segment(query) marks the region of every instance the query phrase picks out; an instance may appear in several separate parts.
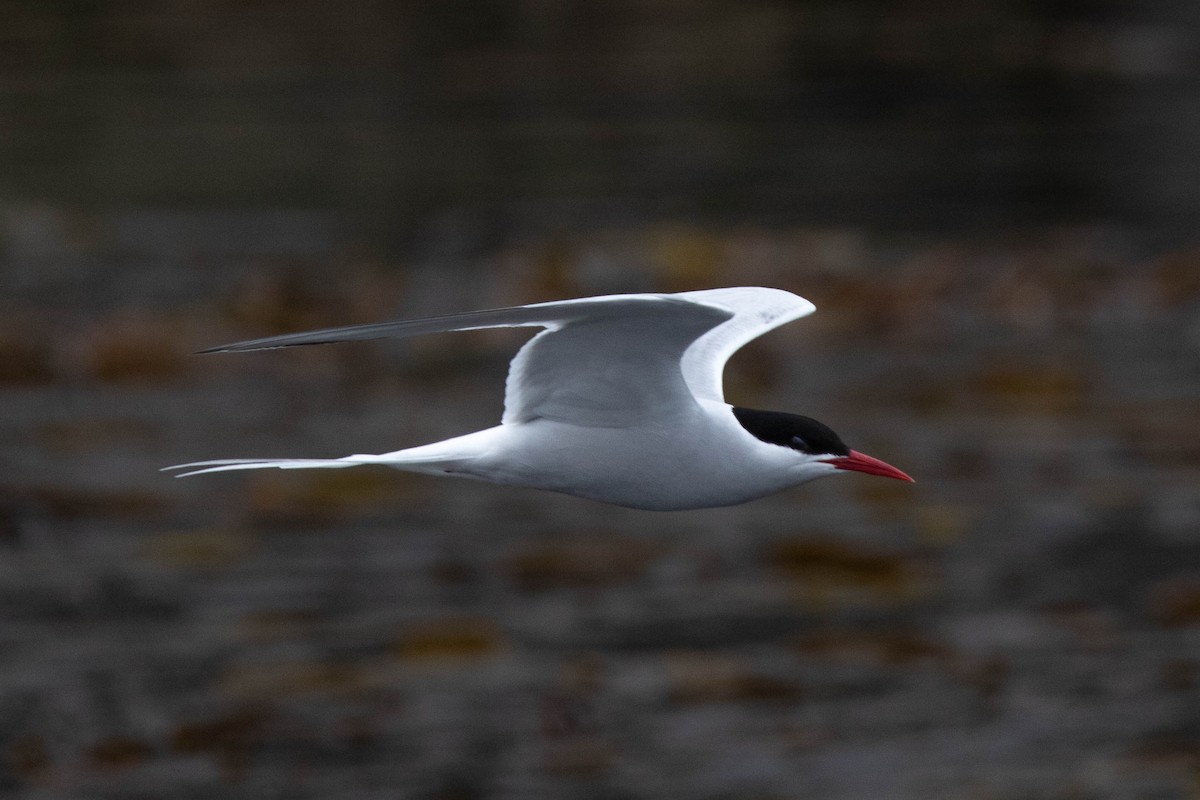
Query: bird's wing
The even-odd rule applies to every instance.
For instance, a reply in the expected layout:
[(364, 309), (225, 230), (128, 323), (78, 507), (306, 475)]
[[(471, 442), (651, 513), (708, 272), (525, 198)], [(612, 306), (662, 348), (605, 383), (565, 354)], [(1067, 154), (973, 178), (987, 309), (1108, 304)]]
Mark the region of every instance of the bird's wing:
[(698, 398), (724, 401), (722, 381), (724, 365), (733, 353), (752, 340), (775, 328), (813, 313), (815, 306), (807, 300), (784, 290), (756, 287), (734, 287), (679, 293), (675, 297), (724, 309), (732, 315), (725, 323), (713, 328), (694, 341), (683, 354), (681, 367), (684, 378), (693, 395)]
[(653, 304), (661, 295), (613, 295), (591, 298), (584, 298), (497, 309), (468, 312), (408, 320), (402, 320), (334, 328), (254, 339), (200, 350), (200, 354), (246, 351), (386, 338), (403, 338), (425, 334), (507, 327), (537, 327), (556, 328), (571, 322), (612, 311), (624, 305)]
[(547, 328), (524, 345), (511, 364), (506, 385), (504, 422), (528, 421), (539, 417), (593, 427), (622, 427), (639, 420), (677, 413), (698, 398), (721, 400), (721, 374), (724, 363), (736, 349), (767, 330), (811, 312), (812, 304), (786, 292), (771, 289), (741, 288), (670, 294), (611, 295), (420, 319), (363, 325), (257, 339), (214, 348), (202, 352), (230, 352), (497, 327), (542, 327)]

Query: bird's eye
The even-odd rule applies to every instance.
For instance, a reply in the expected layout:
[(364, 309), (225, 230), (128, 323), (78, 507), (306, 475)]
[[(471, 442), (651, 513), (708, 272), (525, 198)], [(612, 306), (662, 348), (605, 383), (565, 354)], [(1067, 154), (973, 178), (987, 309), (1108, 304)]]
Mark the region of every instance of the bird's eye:
[(793, 436), (791, 440), (791, 444), (793, 448), (806, 452), (809, 452), (809, 444), (805, 439), (799, 436)]

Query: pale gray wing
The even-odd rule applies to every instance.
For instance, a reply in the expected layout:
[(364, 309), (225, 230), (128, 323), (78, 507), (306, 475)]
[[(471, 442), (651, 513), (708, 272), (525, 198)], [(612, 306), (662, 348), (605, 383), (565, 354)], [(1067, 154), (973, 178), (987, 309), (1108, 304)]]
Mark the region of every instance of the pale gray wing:
[(525, 344), (511, 364), (506, 384), (504, 423), (544, 418), (589, 427), (624, 427), (651, 419), (677, 417), (697, 405), (680, 365), (686, 351), (696, 339), (733, 316), (723, 309), (684, 300), (675, 295), (637, 295), (652, 302), (631, 302), (626, 298), (595, 308), (593, 314), (544, 331)]
[(730, 318), (730, 312), (666, 295), (640, 294), (603, 296), (419, 319), (370, 324), (255, 339), (207, 349), (204, 353), (233, 352), (427, 334), (497, 327), (547, 327), (523, 346), (511, 364), (506, 385), (504, 422), (525, 421), (541, 417), (588, 426), (621, 426), (658, 413), (670, 413), (680, 405), (695, 403), (680, 372), (680, 361), (686, 348), (700, 335)]
[[(812, 303), (786, 291), (752, 286), (660, 295), (639, 295), (614, 298), (611, 304), (597, 306), (589, 317), (537, 335), (522, 348), (510, 367), (507, 385), (504, 422), (517, 422), (542, 417), (596, 427), (619, 427), (661, 416), (677, 416), (700, 399), (723, 402), (722, 375), (725, 362), (741, 346), (769, 330), (813, 312)], [(629, 298), (654, 298), (658, 302), (631, 304)]]
[(197, 351), (202, 354), (226, 352), (234, 352), (390, 338), (401, 338), (427, 334), (501, 327), (554, 327), (604, 311), (613, 303), (634, 305), (656, 303), (658, 295), (613, 295), (608, 296), (560, 301), (415, 319), (366, 324), (274, 336), (238, 342)]
[(741, 288), (663, 295), (613, 295), (435, 317), (332, 329), (264, 338), (213, 348), (202, 352), (230, 352), (499, 327), (547, 327), (523, 346), (511, 364), (506, 385), (504, 422), (517, 422), (545, 418), (594, 427), (619, 427), (650, 418), (677, 414), (700, 398), (721, 401), (721, 371), (726, 360), (739, 346), (771, 328), (812, 311), (811, 304), (791, 294), (773, 289)]

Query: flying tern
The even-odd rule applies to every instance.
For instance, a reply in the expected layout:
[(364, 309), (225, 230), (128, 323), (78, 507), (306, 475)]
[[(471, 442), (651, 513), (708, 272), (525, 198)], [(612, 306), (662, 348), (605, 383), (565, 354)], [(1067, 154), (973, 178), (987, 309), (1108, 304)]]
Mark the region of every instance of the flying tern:
[(899, 469), (847, 447), (832, 429), (806, 416), (732, 406), (724, 401), (721, 373), (728, 358), (744, 344), (774, 328), (814, 312), (814, 304), (789, 292), (769, 288), (740, 287), (666, 294), (616, 294), (410, 320), (352, 326), (248, 340), (200, 352), (234, 352), (500, 327), (542, 327), (512, 359), (507, 377), (503, 418), (500, 425), (435, 443), (382, 454), (359, 454), (333, 459), (235, 459), (197, 462), (165, 468), (186, 475), (234, 470), (342, 468), (376, 464), (424, 474), (456, 476), (558, 492), (636, 509), (677, 510), (736, 505), (821, 477), (847, 471), (913, 481)]

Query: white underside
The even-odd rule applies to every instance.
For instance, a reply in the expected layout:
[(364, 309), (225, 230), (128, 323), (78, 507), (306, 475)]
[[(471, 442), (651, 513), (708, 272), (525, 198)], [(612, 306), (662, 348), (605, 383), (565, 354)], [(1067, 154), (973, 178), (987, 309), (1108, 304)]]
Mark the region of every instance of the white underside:
[(677, 510), (735, 505), (832, 473), (837, 469), (819, 462), (803, 461), (795, 450), (757, 441), (739, 426), (727, 404), (701, 401), (686, 418), (625, 428), (590, 428), (544, 419), (506, 424), (424, 446), (376, 455), (359, 454), (339, 459), (234, 460), (196, 464), (200, 468), (188, 473), (270, 468), (290, 469), (341, 468), (365, 465), (380, 465), (424, 474), (473, 478), (497, 484), (532, 487), (645, 510)]

